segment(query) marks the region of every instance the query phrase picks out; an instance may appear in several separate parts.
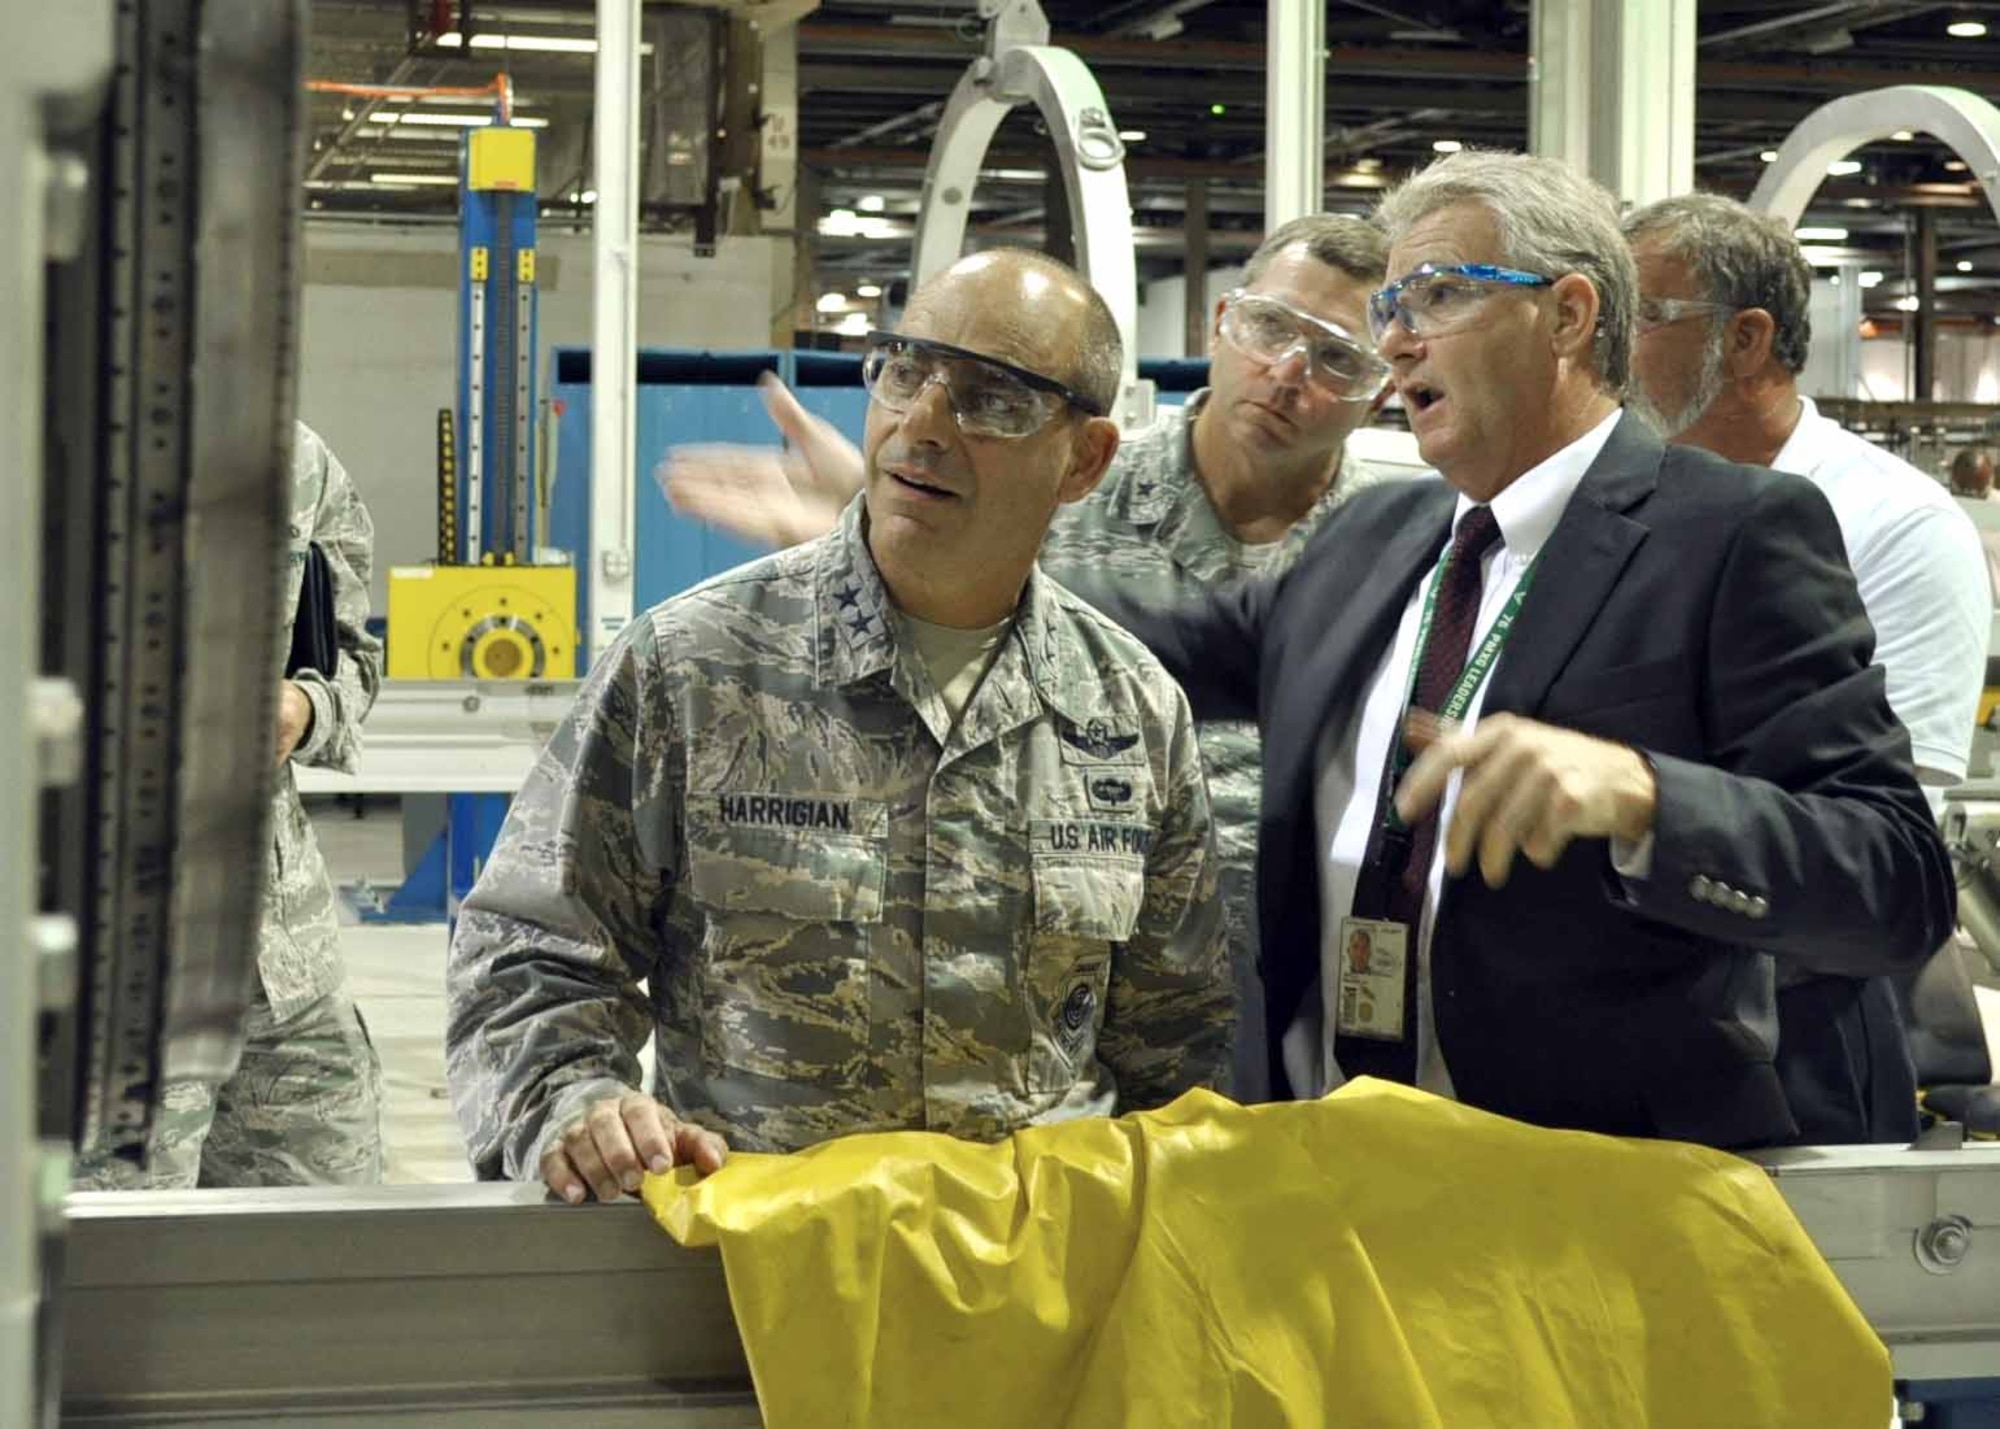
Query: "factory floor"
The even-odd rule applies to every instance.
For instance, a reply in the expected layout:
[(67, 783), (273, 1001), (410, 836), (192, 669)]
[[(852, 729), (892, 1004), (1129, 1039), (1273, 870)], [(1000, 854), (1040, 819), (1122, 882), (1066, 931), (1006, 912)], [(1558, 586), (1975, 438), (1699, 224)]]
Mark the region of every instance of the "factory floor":
[[(446, 1090), (443, 1053), (444, 983), (447, 949), (445, 924), (399, 925), (360, 923), (343, 905), (342, 945), (351, 987), (374, 1038), (383, 1063), (386, 1101), (387, 1180), (397, 1183), (466, 1181), (472, 1176)], [(356, 818), (349, 807), (315, 803), (312, 814), (335, 885), (347, 887), (362, 881), (386, 893), (399, 885), (403, 873), (402, 822), (394, 801), (370, 801), (365, 817)], [(2000, 988), (1978, 988), (1994, 1065), (2000, 1068)]]
[[(443, 1050), (447, 941), (445, 924), (360, 924), (343, 903), (342, 949), (350, 986), (382, 1059), (385, 1091), (386, 1180), (397, 1183), (466, 1181), (473, 1178), (446, 1091)], [(370, 802), (365, 817), (356, 818), (350, 808), (315, 801), (312, 810), (317, 834), (335, 884), (344, 888), (362, 880), (383, 891), (394, 890), (403, 876), (402, 825), (395, 803)]]

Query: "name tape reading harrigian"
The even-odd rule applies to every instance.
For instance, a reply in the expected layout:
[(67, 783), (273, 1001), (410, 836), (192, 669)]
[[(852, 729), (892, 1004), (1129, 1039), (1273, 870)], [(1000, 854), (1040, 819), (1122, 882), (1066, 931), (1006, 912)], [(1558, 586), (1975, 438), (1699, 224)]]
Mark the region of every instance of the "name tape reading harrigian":
[(725, 792), (718, 795), (718, 812), (723, 823), (767, 827), (828, 829), (852, 832), (853, 810), (851, 800)]

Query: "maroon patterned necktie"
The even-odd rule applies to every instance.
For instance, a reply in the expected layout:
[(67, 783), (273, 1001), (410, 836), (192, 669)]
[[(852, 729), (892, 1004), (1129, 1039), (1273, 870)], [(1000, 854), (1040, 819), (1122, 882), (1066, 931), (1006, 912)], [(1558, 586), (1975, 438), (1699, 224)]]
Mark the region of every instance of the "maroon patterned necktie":
[[(1396, 921), (1408, 929), (1404, 973), (1404, 1037), (1395, 1042), (1359, 1037), (1337, 1038), (1335, 1056), (1345, 1078), (1369, 1075), (1414, 1085), (1417, 1071), (1418, 971), (1422, 907), (1439, 826), (1437, 807), (1409, 828), (1406, 857), (1400, 867), (1384, 867), (1380, 881), (1364, 874), (1353, 911), (1355, 916)], [(1412, 689), (1411, 708), (1435, 712), (1444, 704), (1465, 669), (1481, 602), (1483, 557), (1501, 535), (1489, 506), (1471, 507), (1457, 523), (1448, 560), (1440, 577), (1430, 625)], [(1386, 882), (1386, 896), (1372, 898), (1363, 890)], [(1371, 844), (1381, 839), (1382, 808), (1378, 810)], [(1392, 735), (1392, 752), (1404, 733), (1399, 727)], [(1393, 797), (1393, 786), (1385, 786), (1383, 798)]]

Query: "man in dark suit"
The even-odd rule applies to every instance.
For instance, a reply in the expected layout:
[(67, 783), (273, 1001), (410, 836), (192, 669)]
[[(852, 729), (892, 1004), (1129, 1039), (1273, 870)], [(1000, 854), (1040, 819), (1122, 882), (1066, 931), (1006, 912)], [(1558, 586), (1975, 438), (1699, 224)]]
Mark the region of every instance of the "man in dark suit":
[[(1871, 658), (1873, 640), (1828, 502), (1806, 480), (1664, 445), (1619, 403), (1629, 374), (1636, 278), (1610, 195), (1557, 160), (1467, 152), (1436, 163), (1383, 201), (1394, 278), (1370, 313), (1422, 454), (1445, 478), (1362, 492), (1287, 574), (1167, 615), (1117, 606), (1187, 687), (1200, 717), (1258, 717), (1266, 747), (1258, 891), (1275, 1087), (1309, 1097), (1362, 1072), (1409, 1081), (1532, 1123), (1738, 1146), (1784, 1142), (1798, 1133), (1773, 1067), (1775, 963), (1864, 976), (1916, 965), (1950, 932), (1953, 877)], [(1343, 956), (1355, 932), (1371, 936), (1365, 968)]]

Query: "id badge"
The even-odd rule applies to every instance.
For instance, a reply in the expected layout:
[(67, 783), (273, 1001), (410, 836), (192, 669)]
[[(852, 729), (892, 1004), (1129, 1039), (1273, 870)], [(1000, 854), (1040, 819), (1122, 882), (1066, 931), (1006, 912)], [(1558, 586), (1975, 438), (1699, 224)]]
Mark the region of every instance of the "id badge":
[(1408, 928), (1399, 922), (1348, 917), (1341, 922), (1337, 1034), (1400, 1042), (1405, 1036), (1405, 972), (1408, 953)]

